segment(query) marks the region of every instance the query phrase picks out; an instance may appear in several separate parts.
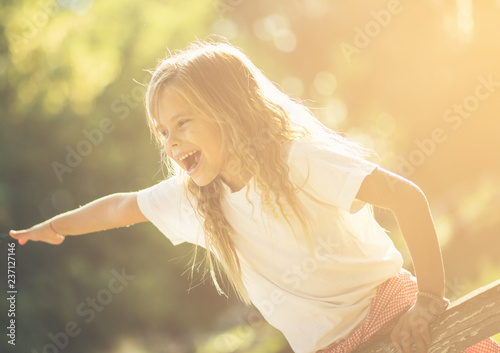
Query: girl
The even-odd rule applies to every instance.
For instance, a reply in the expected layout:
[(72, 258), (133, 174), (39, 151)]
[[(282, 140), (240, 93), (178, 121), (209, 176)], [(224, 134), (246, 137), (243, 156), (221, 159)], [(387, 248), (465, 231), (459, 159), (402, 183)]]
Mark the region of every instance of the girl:
[[(442, 258), (427, 201), (421, 190), (409, 181), (362, 158), (364, 151), (354, 143), (325, 128), (304, 107), (279, 91), (239, 50), (227, 43), (194, 43), (188, 48), (162, 61), (154, 72), (146, 96), (148, 124), (175, 175), (152, 187), (138, 192), (114, 194), (25, 230), (9, 233), (23, 245), (29, 240), (60, 244), (68, 236), (125, 226), (150, 220), (175, 244), (189, 242), (204, 247), (210, 272), (217, 288), (221, 272), (227, 278), (230, 286), (242, 301), (255, 305), (269, 322), (284, 333), (295, 353), (348, 352), (367, 344), (377, 336), (390, 331), (394, 345), (402, 352), (410, 352), (413, 341), (422, 353), (430, 343), (429, 326), (435, 316), (446, 307)], [(394, 212), (411, 254), (418, 281), (402, 268), (402, 257), (365, 204), (386, 208)], [(492, 340), (480, 344), (489, 352), (499, 352)]]

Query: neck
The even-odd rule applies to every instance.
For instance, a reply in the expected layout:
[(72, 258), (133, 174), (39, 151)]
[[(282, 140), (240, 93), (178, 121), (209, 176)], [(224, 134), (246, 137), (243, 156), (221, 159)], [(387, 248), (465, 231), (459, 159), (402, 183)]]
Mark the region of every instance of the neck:
[(224, 183), (230, 188), (232, 193), (239, 191), (245, 187), (245, 186), (249, 181), (251, 177), (249, 176), (244, 177), (237, 175), (228, 175), (225, 173), (221, 173), (221, 177)]

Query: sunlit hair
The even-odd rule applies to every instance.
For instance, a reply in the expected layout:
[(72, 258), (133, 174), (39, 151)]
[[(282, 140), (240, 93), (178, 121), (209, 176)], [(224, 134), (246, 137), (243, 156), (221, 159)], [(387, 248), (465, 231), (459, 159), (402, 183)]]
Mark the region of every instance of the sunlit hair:
[[(164, 154), (163, 137), (157, 129), (159, 102), (165, 90), (181, 99), (197, 115), (218, 126), (222, 137), (222, 147), (228, 157), (226, 164), (238, 177), (251, 177), (255, 187), (261, 194), (262, 208), (272, 217), (281, 217), (291, 225), (298, 223), (303, 231), (294, 230), (295, 237), (302, 236), (311, 244), (307, 218), (296, 194), (298, 188), (289, 181), (289, 169), (286, 162), (288, 145), (295, 139), (312, 139), (335, 145), (343, 152), (358, 154), (362, 151), (358, 145), (326, 128), (313, 117), (306, 107), (281, 92), (239, 49), (226, 42), (195, 42), (184, 50), (172, 53), (157, 66), (147, 89), (146, 102), (148, 123)], [(248, 303), (249, 299), (242, 277), (239, 259), (231, 238), (232, 229), (225, 217), (221, 204), (224, 197), (223, 181), (219, 175), (210, 184), (200, 187), (181, 168), (180, 177), (195, 203), (195, 209), (203, 221), (207, 261), (216, 287), (220, 290), (215, 273), (220, 273), (218, 259), (230, 284), (242, 300)]]

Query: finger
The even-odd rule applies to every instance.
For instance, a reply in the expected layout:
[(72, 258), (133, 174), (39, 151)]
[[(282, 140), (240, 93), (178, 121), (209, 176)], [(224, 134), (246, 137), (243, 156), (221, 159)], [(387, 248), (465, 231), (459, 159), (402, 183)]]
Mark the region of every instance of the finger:
[(13, 238), (18, 240), (20, 245), (24, 245), (28, 240), (29, 239), (25, 239), (25, 231), (18, 231), (10, 230), (9, 233), (9, 235)]
[(427, 346), (423, 339), (422, 335), (423, 333), (423, 329), (422, 331), (423, 326), (419, 324), (416, 324), (411, 326), (413, 340), (418, 348), (419, 352), (426, 353), (427, 351)]
[(398, 352), (403, 353), (403, 349), (400, 344), (396, 341), (394, 341), (392, 342), (394, 346), (398, 351)]
[(56, 240), (50, 243), (54, 245), (58, 245), (60, 244), (65, 240), (65, 236), (60, 234), (57, 234), (56, 236)]
[(13, 237), (21, 237), (26, 235), (28, 231), (26, 230), (10, 230), (9, 233), (10, 236)]
[(45, 242), (52, 245), (58, 245), (62, 243), (65, 239), (65, 236), (60, 234), (51, 234), (50, 236), (42, 240)]
[(424, 353), (428, 351), (428, 347), (431, 343), (431, 339), (429, 329), (429, 320), (430, 318), (428, 314), (427, 307), (419, 310), (415, 311), (409, 322), (411, 327), (413, 339), (414, 339), (415, 343), (418, 348), (419, 352), (424, 352)]
[(23, 245), (27, 243), (29, 239), (30, 240), (34, 240), (32, 237), (30, 232), (28, 231), (30, 230), (11, 230), (9, 233), (11, 237), (18, 240), (19, 241), (19, 245)]
[(421, 334), (422, 338), (426, 345), (426, 347), (430, 346), (430, 345), (432, 341), (430, 333), (430, 329), (429, 324), (428, 322), (424, 322), (421, 328)]
[(409, 324), (407, 320), (406, 319), (403, 323), (399, 337), (399, 341), (404, 353), (412, 353), (411, 344), (412, 340), (412, 336), (411, 331), (412, 329)]
[(425, 308), (415, 313), (410, 322), (415, 340), (420, 350), (425, 346), (425, 350), (430, 344), (431, 340), (429, 329), (430, 314), (426, 308)]

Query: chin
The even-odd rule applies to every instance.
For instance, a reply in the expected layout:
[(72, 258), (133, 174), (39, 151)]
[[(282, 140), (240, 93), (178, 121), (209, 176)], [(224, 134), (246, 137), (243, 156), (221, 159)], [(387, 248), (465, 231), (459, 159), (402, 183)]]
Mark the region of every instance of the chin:
[(215, 177), (211, 178), (192, 178), (191, 176), (191, 178), (194, 182), (194, 183), (200, 187), (203, 187), (208, 185), (214, 181), (215, 179)]

